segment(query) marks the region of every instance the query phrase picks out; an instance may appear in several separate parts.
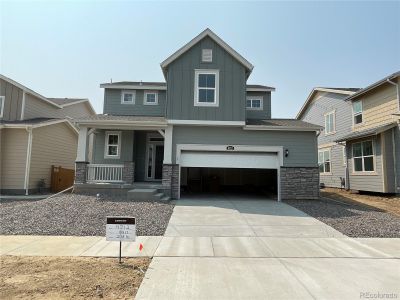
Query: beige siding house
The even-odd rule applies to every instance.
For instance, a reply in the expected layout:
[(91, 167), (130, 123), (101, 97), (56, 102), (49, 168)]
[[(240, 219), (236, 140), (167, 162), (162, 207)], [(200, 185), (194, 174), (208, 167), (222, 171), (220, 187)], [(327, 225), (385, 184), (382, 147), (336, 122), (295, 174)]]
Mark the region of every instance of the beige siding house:
[(37, 192), (39, 181), (44, 180), (46, 189), (50, 188), (51, 180), (51, 165), (74, 169), (78, 136), (78, 130), (73, 119), (94, 115), (95, 112), (87, 99), (47, 98), (5, 76), (0, 75), (0, 194), (28, 194)]

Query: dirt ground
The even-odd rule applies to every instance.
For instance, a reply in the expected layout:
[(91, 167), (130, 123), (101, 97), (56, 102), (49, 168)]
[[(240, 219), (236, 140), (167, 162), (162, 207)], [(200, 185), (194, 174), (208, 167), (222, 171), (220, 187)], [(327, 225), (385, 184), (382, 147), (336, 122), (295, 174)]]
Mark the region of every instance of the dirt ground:
[(136, 294), (151, 260), (148, 258), (135, 258), (123, 259), (123, 264), (118, 264), (118, 259), (112, 258), (87, 258), (79, 257), (75, 258), (65, 257), (34, 257), (0, 256), (0, 299), (104, 299), (132, 299)]
[(368, 192), (360, 193), (356, 193), (336, 188), (325, 188), (321, 190), (321, 196), (350, 203), (354, 203), (361, 204), (374, 207), (393, 214), (400, 216), (400, 197), (393, 195), (382, 195), (375, 193), (366, 193)]

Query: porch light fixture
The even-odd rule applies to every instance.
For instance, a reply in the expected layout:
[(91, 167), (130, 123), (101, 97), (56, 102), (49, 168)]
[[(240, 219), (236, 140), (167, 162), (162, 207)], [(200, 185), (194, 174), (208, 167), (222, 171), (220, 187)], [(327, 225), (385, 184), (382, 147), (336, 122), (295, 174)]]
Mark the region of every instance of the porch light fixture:
[(287, 149), (285, 149), (285, 157), (288, 157), (289, 155), (289, 150)]

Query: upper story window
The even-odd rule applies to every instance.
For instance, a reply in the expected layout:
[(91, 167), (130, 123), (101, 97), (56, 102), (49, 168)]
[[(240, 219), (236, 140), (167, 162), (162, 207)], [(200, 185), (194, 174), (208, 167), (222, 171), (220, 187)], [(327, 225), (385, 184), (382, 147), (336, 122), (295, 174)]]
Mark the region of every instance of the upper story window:
[(324, 149), (318, 151), (318, 161), (319, 169), (320, 173), (331, 173), (331, 161), (330, 159), (331, 153), (330, 149)]
[(132, 90), (134, 91), (122, 91), (121, 96), (121, 103), (124, 104), (135, 104), (136, 92), (136, 91)]
[(202, 62), (212, 62), (212, 49), (202, 49)]
[(335, 132), (335, 111), (332, 111), (332, 112), (325, 114), (325, 135), (332, 134), (336, 133)]
[(354, 172), (373, 172), (374, 170), (374, 159), (373, 144), (372, 140), (368, 140), (368, 141), (359, 142), (352, 145), (353, 159), (353, 168)]
[(362, 101), (360, 100), (358, 101), (353, 102), (353, 123), (354, 125), (359, 124), (363, 122), (363, 117), (362, 112), (363, 114), (363, 108)]
[(105, 134), (105, 153), (104, 157), (107, 158), (111, 158), (116, 159), (120, 158), (121, 140), (121, 132), (117, 131), (107, 131)]
[(2, 118), (4, 114), (5, 97), (6, 96), (0, 96), (0, 118)]
[(250, 96), (246, 98), (246, 109), (251, 110), (263, 110), (263, 98), (261, 97), (257, 97), (251, 96), (250, 98)]
[(147, 105), (157, 105), (158, 103), (158, 93), (155, 91), (145, 91), (144, 94), (144, 104)]
[(194, 99), (194, 106), (219, 106), (219, 70), (195, 70), (195, 74)]

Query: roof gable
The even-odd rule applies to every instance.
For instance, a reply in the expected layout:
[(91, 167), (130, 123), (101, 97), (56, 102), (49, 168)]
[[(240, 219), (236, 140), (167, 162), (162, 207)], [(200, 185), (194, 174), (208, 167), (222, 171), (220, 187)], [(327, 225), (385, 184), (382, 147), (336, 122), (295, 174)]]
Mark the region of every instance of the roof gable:
[(302, 115), (306, 110), (309, 105), (317, 94), (319, 92), (325, 92), (330, 93), (347, 95), (351, 95), (355, 93), (356, 88), (333, 88), (319, 87), (315, 87), (310, 93), (305, 102), (298, 113), (296, 117), (296, 119), (300, 119)]
[(247, 69), (250, 74), (254, 66), (237, 52), (220, 38), (208, 28), (182, 47), (166, 59), (160, 64), (163, 71), (164, 75), (168, 66), (174, 61), (189, 50), (203, 39), (206, 37), (210, 38), (226, 51)]

